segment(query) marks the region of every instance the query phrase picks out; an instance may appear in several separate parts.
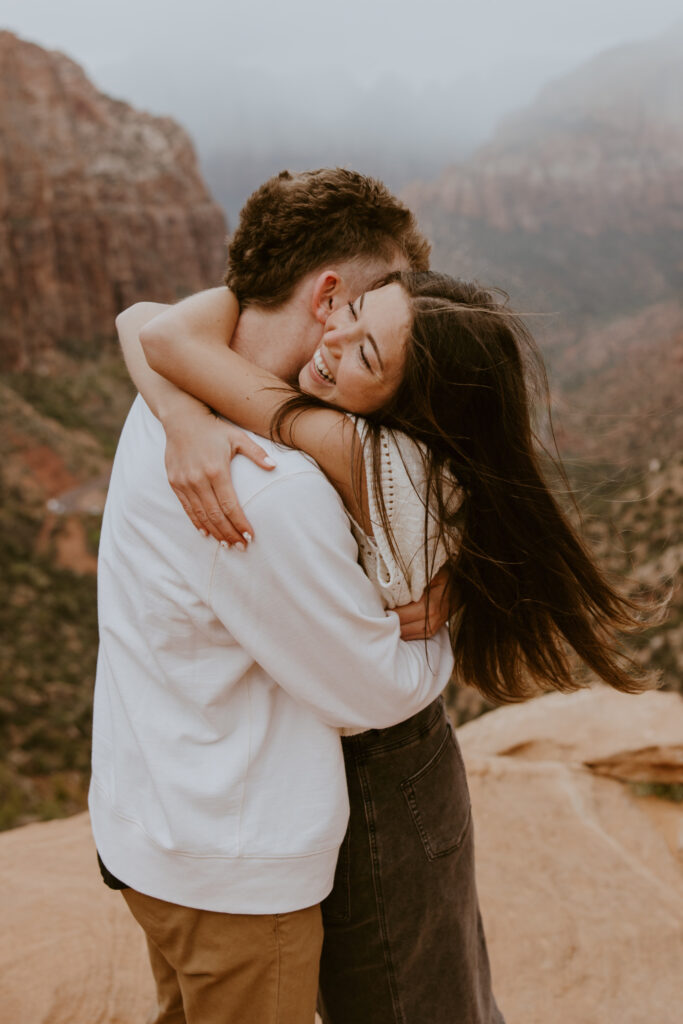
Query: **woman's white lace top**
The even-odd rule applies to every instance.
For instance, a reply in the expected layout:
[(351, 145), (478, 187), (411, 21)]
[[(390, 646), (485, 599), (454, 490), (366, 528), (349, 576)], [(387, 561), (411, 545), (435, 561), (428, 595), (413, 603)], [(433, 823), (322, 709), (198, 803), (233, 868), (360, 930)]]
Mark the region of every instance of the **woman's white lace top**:
[[(426, 477), (421, 446), (402, 433), (394, 436), (382, 428), (381, 433), (381, 488), (389, 524), (400, 562), (394, 555), (380, 515), (377, 490), (373, 478), (371, 445), (364, 445), (363, 452), (370, 513), (374, 536), (370, 537), (355, 522), (352, 527), (360, 552), (360, 561), (365, 572), (378, 589), (386, 605), (391, 608), (419, 599), (432, 576), (445, 563), (447, 555), (443, 545), (438, 542), (438, 520), (432, 510), (426, 518)], [(449, 502), (449, 510), (460, 503), (461, 497), (453, 481), (453, 496), (445, 495)], [(357, 430), (362, 444), (367, 432), (367, 424), (361, 419), (357, 419)], [(425, 528), (428, 534), (427, 547), (425, 551)]]

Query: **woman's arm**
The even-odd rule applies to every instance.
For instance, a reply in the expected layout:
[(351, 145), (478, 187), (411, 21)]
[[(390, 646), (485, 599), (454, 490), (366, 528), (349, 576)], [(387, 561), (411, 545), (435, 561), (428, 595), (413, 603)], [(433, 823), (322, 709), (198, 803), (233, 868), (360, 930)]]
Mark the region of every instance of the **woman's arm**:
[[(248, 361), (227, 347), (220, 339), (230, 301), (237, 307), (237, 300), (224, 288), (230, 298), (221, 297), (212, 311), (208, 303), (200, 309), (200, 296), (194, 297), (164, 312), (146, 325), (140, 333), (140, 340), (150, 367), (243, 427), (265, 436), (270, 436), (273, 417), (296, 392), (279, 378)], [(354, 421), (342, 412), (331, 409), (310, 408), (293, 414), (285, 419), (282, 430), (282, 441), (313, 456), (338, 491), (351, 514), (368, 533), (372, 532), (365, 492), (365, 480)]]
[(239, 305), (234, 295), (226, 287), (218, 287), (192, 296), (175, 306), (153, 302), (139, 302), (120, 313), (116, 319), (116, 326), (127, 368), (133, 382), (147, 404), (164, 426), (172, 426), (176, 417), (190, 416), (206, 409), (204, 403), (154, 370), (148, 362), (140, 340), (140, 332), (149, 322), (158, 318), (162, 325), (169, 323), (174, 339), (184, 331), (190, 336), (194, 335), (214, 346), (224, 347), (229, 345), (239, 317)]
[[(235, 454), (244, 454), (262, 468), (272, 469), (273, 465), (266, 452), (240, 429), (217, 419), (206, 405), (168, 381), (149, 366), (140, 342), (140, 330), (161, 312), (174, 308), (160, 303), (140, 302), (120, 313), (116, 319), (116, 326), (127, 368), (134, 384), (152, 411), (161, 421), (167, 435), (166, 466), (170, 484), (194, 526), (202, 532), (230, 544), (244, 545), (245, 534), (253, 537), (253, 529), (237, 501), (230, 475), (230, 463)], [(237, 319), (230, 303), (226, 317), (217, 325), (229, 333), (223, 344), (229, 342)], [(213, 290), (226, 293), (227, 288)]]
[(126, 367), (133, 383), (155, 416), (161, 420), (160, 412), (167, 400), (173, 403), (174, 397), (182, 402), (183, 394), (187, 402), (187, 408), (200, 407), (203, 403), (186, 394), (150, 368), (139, 340), (139, 333), (143, 326), (168, 307), (164, 304), (153, 302), (138, 302), (117, 315), (115, 323)]

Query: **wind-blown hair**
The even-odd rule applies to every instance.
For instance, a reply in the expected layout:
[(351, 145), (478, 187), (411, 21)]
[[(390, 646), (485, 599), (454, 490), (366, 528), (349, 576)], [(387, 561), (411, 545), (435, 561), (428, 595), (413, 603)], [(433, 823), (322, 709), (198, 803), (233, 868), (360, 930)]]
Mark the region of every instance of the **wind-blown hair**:
[[(542, 359), (522, 319), (480, 286), (435, 273), (392, 274), (411, 298), (413, 322), (402, 382), (388, 406), (370, 418), (375, 482), (379, 482), (379, 427), (404, 433), (424, 445), (429, 506), (436, 511), (451, 570), (454, 649), (457, 679), (475, 686), (496, 702), (525, 698), (538, 684), (563, 691), (579, 686), (567, 653), (570, 647), (603, 681), (622, 691), (635, 692), (645, 688), (641, 672), (620, 653), (614, 634), (641, 627), (636, 607), (614, 590), (587, 550), (544, 479), (531, 421), (527, 374), (535, 372), (536, 384), (548, 393)], [(443, 480), (453, 477), (463, 493), (456, 512), (449, 512), (449, 495)]]
[[(497, 703), (521, 700), (545, 687), (567, 692), (582, 685), (569, 656), (570, 648), (606, 683), (624, 692), (637, 692), (652, 684), (637, 666), (620, 652), (618, 633), (642, 628), (637, 605), (618, 593), (600, 570), (545, 481), (531, 424), (529, 386), (532, 375), (548, 397), (543, 362), (522, 319), (484, 288), (433, 272), (392, 274), (379, 283), (399, 282), (409, 298), (413, 317), (402, 381), (388, 405), (366, 417), (369, 426), (364, 443), (371, 448), (375, 492), (384, 526), (392, 541), (381, 491), (381, 429), (405, 434), (422, 445), (426, 479), (425, 528), (432, 513), (438, 521), (441, 539), (448, 553), (451, 640), (455, 658), (455, 677)], [(301, 408), (309, 396), (301, 396), (288, 405)]]

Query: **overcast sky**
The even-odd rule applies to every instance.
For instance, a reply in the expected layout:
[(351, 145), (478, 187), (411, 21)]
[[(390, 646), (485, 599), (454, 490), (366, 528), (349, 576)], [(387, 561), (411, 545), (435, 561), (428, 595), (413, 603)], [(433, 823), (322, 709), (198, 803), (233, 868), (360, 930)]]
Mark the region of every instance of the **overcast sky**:
[[(395, 188), (413, 176), (427, 176), (488, 137), (500, 115), (529, 102), (543, 84), (606, 48), (659, 35), (683, 17), (680, 0), (408, 0), (196, 0), (182, 3), (166, 0), (0, 0), (0, 25), (48, 48), (59, 48), (84, 66), (99, 88), (151, 111), (175, 116), (191, 130), (211, 180), (211, 161), (227, 151), (230, 163), (221, 162), (211, 183), (240, 178), (239, 159), (248, 162), (242, 191), (282, 165), (340, 162), (386, 176)], [(367, 153), (375, 153), (378, 163), (367, 167)], [(228, 208), (241, 198), (221, 197)], [(394, 166), (402, 172), (391, 181)]]
[(0, 24), (46, 46), (63, 49), (96, 75), (111, 62), (123, 61), (135, 53), (183, 50), (195, 56), (219, 54), (236, 66), (251, 66), (286, 73), (308, 70), (323, 75), (322, 88), (335, 84), (324, 76), (341, 67), (365, 83), (390, 73), (418, 84), (485, 70), (500, 61), (551, 54), (571, 63), (609, 46), (659, 33), (683, 16), (680, 0), (468, 0), (339, 0), (333, 3), (317, 0), (198, 0), (180, 3), (172, 0), (118, 0), (110, 4), (93, 0), (0, 0)]

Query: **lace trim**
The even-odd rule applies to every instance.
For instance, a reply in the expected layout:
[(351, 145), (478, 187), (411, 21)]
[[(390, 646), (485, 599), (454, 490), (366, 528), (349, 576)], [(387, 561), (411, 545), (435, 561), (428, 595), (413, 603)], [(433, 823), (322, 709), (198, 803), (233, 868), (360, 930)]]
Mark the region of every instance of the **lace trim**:
[(366, 450), (367, 424), (361, 419), (356, 418), (356, 428), (364, 449), (364, 459), (370, 519), (373, 525), (374, 537), (369, 537), (355, 524), (356, 538), (359, 545), (363, 567), (370, 578), (374, 580), (390, 608), (418, 598), (427, 583), (427, 570), (436, 571), (443, 563), (447, 554), (439, 545), (429, 565), (425, 565), (424, 539), (425, 519), (424, 468), (419, 447), (408, 438), (400, 436), (396, 439), (386, 430), (380, 432), (380, 485), (387, 516), (403, 565), (394, 557), (379, 511), (379, 501), (372, 468), (372, 458)]

